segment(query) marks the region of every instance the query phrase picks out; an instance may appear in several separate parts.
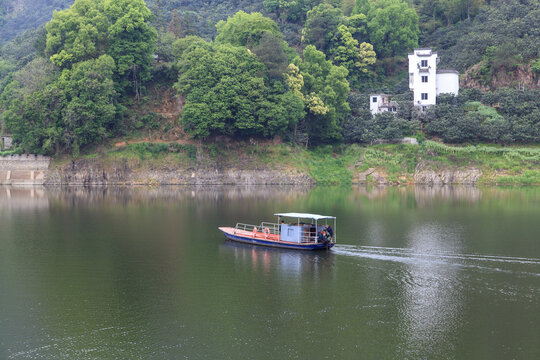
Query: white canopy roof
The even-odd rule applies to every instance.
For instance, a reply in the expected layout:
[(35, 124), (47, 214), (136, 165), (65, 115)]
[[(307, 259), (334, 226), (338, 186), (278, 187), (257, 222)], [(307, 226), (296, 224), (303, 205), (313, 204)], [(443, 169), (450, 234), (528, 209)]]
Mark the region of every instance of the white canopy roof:
[(276, 213), (275, 216), (289, 217), (296, 218), (307, 218), (316, 220), (325, 219), (335, 219), (335, 217), (315, 214), (303, 213)]

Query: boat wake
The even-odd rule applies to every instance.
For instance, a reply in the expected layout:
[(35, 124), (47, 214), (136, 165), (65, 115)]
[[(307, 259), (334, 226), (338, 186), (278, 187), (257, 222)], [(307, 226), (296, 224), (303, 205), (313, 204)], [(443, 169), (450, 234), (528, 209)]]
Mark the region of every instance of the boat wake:
[(414, 249), (385, 247), (344, 245), (338, 244), (332, 250), (335, 254), (352, 257), (395, 262), (418, 265), (443, 265), (463, 267), (503, 272), (518, 273), (540, 277), (540, 259), (536, 258), (514, 257), (473, 254), (459, 254), (443, 251), (420, 252)]

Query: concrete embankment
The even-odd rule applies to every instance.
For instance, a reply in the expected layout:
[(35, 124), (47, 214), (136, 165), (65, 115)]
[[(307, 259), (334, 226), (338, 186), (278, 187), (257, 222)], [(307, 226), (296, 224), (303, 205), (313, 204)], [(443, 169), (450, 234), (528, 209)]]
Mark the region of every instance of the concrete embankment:
[(9, 155), (11, 156), (0, 157), (0, 185), (42, 185), (45, 181), (50, 163), (50, 158), (45, 156), (37, 155)]

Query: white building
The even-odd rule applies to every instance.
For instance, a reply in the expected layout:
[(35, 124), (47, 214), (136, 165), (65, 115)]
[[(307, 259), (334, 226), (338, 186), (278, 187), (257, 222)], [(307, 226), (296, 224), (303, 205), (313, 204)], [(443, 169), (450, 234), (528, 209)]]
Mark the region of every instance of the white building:
[(431, 48), (416, 48), (413, 53), (408, 54), (409, 64), (409, 87), (414, 93), (414, 106), (420, 106), (424, 111), (427, 106), (436, 104), (436, 98), (439, 94), (448, 93), (457, 95), (459, 90), (459, 73), (454, 70), (437, 70), (438, 58), (437, 52), (433, 52)]
[(391, 101), (391, 96), (384, 94), (371, 94), (370, 97), (370, 111), (373, 116), (378, 113), (387, 112), (397, 112), (397, 104), (395, 101)]

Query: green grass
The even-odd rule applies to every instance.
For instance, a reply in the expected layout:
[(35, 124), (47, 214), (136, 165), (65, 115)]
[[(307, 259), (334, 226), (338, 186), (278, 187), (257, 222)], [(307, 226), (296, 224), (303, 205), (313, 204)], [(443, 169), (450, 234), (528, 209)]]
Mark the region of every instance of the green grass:
[[(447, 161), (447, 165), (454, 166), (473, 166), (479, 168), (483, 171), (483, 175), (479, 182), (484, 184), (533, 185), (540, 184), (540, 148), (536, 147), (499, 147), (491, 145), (463, 146), (465, 147), (450, 146), (430, 141), (426, 141), (424, 145), (427, 151), (438, 153), (437, 159), (438, 163), (442, 164), (445, 157)], [(448, 159), (454, 160), (448, 163)]]
[(21, 154), (22, 152), (18, 150), (3, 150), (5, 151), (0, 151), (0, 157), (3, 157), (12, 155)]
[[(305, 171), (319, 184), (324, 185), (347, 184), (352, 183), (353, 175), (352, 167), (357, 163), (363, 151), (359, 146), (355, 145), (349, 146), (324, 146), (309, 150), (290, 148), (289, 154), (293, 153), (297, 164), (301, 170)], [(283, 149), (279, 150), (280, 154), (287, 154), (287, 150)]]

